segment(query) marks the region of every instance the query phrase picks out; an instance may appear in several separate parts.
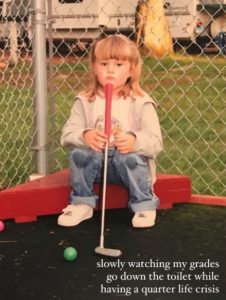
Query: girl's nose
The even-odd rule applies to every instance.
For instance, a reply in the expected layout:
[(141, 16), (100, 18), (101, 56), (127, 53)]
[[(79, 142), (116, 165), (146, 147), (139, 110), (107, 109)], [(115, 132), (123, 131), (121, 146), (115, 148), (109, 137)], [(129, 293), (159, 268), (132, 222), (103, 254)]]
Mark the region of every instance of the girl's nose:
[(114, 64), (110, 63), (108, 65), (107, 71), (110, 73), (114, 72)]

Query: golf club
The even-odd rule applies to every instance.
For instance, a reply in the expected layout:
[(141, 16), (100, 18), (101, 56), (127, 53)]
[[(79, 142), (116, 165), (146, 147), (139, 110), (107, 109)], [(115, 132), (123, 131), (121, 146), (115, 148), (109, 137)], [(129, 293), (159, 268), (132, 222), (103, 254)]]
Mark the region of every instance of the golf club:
[(105, 89), (105, 96), (106, 100), (105, 107), (105, 132), (107, 135), (107, 141), (105, 145), (104, 156), (104, 164), (103, 185), (102, 204), (101, 225), (100, 244), (99, 246), (95, 248), (95, 252), (98, 254), (106, 256), (117, 257), (121, 256), (122, 254), (121, 250), (115, 249), (105, 248), (104, 245), (104, 236), (105, 210), (106, 194), (107, 174), (108, 152), (109, 145), (109, 141), (111, 130), (111, 110), (112, 94), (113, 88), (112, 84), (106, 84)]

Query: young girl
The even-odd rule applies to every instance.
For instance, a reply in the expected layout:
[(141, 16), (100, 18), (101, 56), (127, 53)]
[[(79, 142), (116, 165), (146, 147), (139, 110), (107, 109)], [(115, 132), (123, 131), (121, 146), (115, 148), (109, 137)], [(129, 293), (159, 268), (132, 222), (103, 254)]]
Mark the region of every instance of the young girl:
[(71, 177), (72, 190), (70, 196), (70, 202), (58, 219), (58, 224), (64, 226), (74, 226), (87, 219), (91, 218), (98, 199), (97, 195), (93, 191), (93, 182), (100, 182), (103, 164), (103, 151), (107, 137), (104, 132), (105, 99), (103, 90), (106, 83), (113, 84), (113, 94), (111, 114), (112, 126), (112, 131), (108, 156), (108, 164), (107, 179), (109, 183), (123, 185), (128, 189), (129, 195), (128, 206), (134, 214), (132, 221), (133, 227), (145, 228), (155, 225), (156, 211), (159, 201), (153, 191), (153, 185), (156, 179), (155, 158), (162, 149), (162, 139), (160, 127), (155, 107), (155, 102), (140, 88), (139, 83), (141, 72), (141, 60), (139, 52), (134, 42), (122, 35), (111, 35), (95, 42), (91, 50), (91, 73), (93, 81), (91, 87), (77, 97), (70, 116), (63, 129), (61, 144), (71, 146), (72, 150), (70, 155)]

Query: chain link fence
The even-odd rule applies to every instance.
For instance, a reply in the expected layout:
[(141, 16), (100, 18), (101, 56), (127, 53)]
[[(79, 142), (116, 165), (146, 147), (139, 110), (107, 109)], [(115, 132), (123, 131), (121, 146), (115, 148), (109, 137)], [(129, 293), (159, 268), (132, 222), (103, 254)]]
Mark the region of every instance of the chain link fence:
[[(36, 24), (43, 25), (43, 21), (39, 20), (34, 21), (34, 16), (40, 13), (44, 15), (45, 37), (44, 43), (41, 47), (46, 49), (47, 56), (44, 63), (47, 74), (47, 92), (48, 132), (46, 148), (48, 156), (48, 173), (68, 167), (67, 150), (62, 148), (59, 143), (62, 128), (69, 114), (77, 93), (85, 88), (88, 82), (88, 55), (90, 46), (94, 39), (107, 34), (122, 33), (137, 41), (143, 60), (143, 72), (141, 86), (156, 100), (164, 139), (164, 151), (158, 156), (158, 173), (186, 174), (192, 178), (193, 193), (220, 195), (226, 195), (226, 57), (226, 1), (158, 0), (147, 1), (129, 0), (38, 0), (6, 0), (0, 2), (0, 114), (0, 188), (3, 189), (29, 180), (30, 175), (37, 172), (37, 153), (39, 149), (36, 144), (39, 129), (37, 125), (38, 115), (36, 97), (40, 90), (37, 86), (37, 75), (39, 66), (35, 59), (41, 49), (34, 40)], [(160, 39), (165, 38), (158, 29), (161, 19), (153, 23), (142, 13), (150, 8), (150, 2), (153, 15), (159, 15), (157, 10), (160, 2), (173, 40), (173, 53), (155, 57), (144, 45), (145, 31), (141, 30), (138, 44), (137, 33), (141, 21)], [(36, 2), (44, 4), (41, 8), (35, 10)]]

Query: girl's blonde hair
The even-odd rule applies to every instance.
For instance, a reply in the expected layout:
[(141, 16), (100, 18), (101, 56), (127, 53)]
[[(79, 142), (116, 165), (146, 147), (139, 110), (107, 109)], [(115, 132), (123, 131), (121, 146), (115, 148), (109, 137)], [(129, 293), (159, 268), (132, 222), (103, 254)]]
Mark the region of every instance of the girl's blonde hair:
[(96, 40), (93, 45), (90, 52), (90, 63), (91, 83), (90, 87), (83, 93), (88, 97), (89, 100), (93, 100), (98, 93), (100, 89), (100, 85), (98, 81), (97, 77), (95, 73), (94, 67), (96, 60), (105, 60), (112, 59), (127, 60), (131, 65), (131, 77), (127, 80), (125, 85), (121, 91), (119, 92), (119, 96), (123, 96), (125, 97), (129, 95), (134, 96), (143, 96), (144, 93), (140, 87), (139, 83), (141, 74), (141, 65), (142, 63), (140, 55), (135, 43), (125, 36), (121, 34), (117, 34), (113, 35), (109, 35), (101, 40)]

